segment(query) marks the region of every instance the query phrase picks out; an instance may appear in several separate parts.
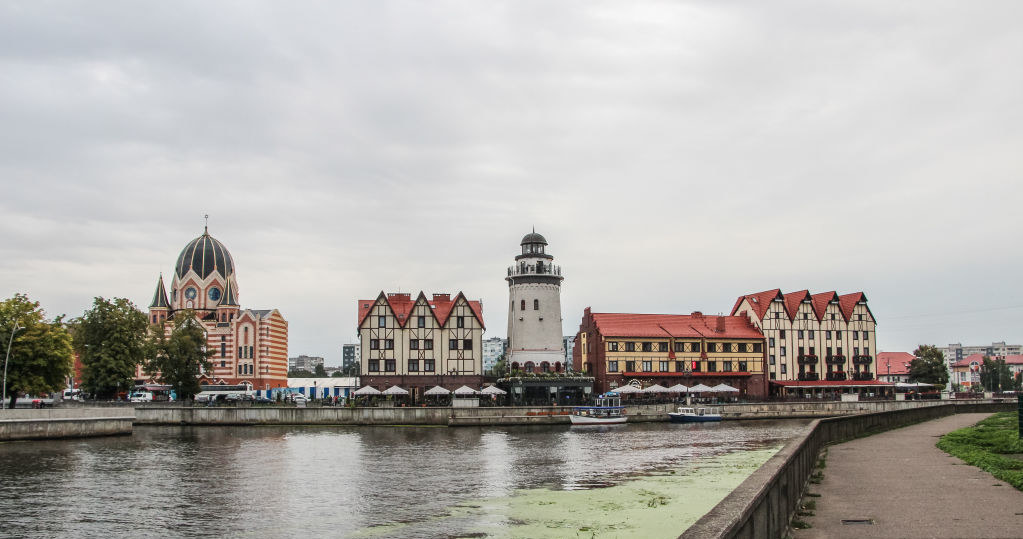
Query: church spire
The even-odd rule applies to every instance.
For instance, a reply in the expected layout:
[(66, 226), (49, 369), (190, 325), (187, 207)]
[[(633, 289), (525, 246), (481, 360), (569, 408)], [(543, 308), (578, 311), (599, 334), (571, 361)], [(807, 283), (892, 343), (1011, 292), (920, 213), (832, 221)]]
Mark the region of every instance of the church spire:
[(169, 305), (163, 279), (161, 272), (153, 299), (149, 308), (152, 309), (168, 309)]
[(227, 306), (235, 307), (239, 305), (236, 298), (236, 294), (232, 276), (227, 277), (224, 293), (218, 307), (229, 307)]

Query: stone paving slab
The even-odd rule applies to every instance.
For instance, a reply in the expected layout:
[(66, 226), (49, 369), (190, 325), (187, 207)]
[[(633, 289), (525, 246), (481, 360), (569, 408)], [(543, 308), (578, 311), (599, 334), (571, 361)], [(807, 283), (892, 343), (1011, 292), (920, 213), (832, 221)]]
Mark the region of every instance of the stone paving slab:
[[(935, 445), (941, 435), (956, 429), (972, 425), (991, 414), (958, 414), (828, 447), (828, 455), (822, 483), (809, 485), (809, 492), (819, 493), (817, 500), (816, 516), (801, 518), (812, 525), (810, 529), (794, 531), (794, 538), (1023, 538), (1023, 493), (985, 472), (941, 451)], [(874, 524), (843, 524), (842, 519), (870, 519)]]

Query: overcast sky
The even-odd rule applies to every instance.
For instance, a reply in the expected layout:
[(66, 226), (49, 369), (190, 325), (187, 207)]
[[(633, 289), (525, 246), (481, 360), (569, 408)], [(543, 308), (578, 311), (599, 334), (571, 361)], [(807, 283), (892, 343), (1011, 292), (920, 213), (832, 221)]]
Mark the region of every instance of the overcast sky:
[(487, 336), (506, 336), (507, 283), (503, 279), (523, 237), (534, 225), (565, 272), (562, 299), (565, 334), (574, 334), (586, 305), (603, 312), (726, 313), (740, 294), (768, 289), (865, 292), (878, 322), (878, 346), (884, 351), (912, 351), (917, 344), (1023, 342), (1023, 217), (1023, 2), (893, 2), (603, 2), (587, 1), (341, 2), (0, 2), (0, 294), (27, 293), (51, 314), (81, 315), (95, 296), (126, 297), (147, 308), (161, 271), (169, 281), (178, 252), (209, 223), (209, 231), (234, 254), (243, 308), (278, 308), (290, 322), (290, 354), (324, 355), (328, 365), (340, 364), (340, 345), (355, 338), (356, 300), (388, 291), (458, 292), (483, 300)]

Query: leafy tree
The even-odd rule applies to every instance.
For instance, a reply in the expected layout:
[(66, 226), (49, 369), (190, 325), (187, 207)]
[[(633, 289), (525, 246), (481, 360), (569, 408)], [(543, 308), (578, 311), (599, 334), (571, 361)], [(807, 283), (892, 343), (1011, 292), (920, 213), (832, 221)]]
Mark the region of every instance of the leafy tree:
[(350, 362), (350, 363), (343, 365), (340, 371), (344, 377), (354, 377), (360, 375), (360, 366), (359, 362)]
[(984, 356), (980, 369), (980, 377), (981, 383), (986, 390), (995, 392), (1011, 390), (1015, 385), (1014, 377), (1010, 369), (1004, 359), (992, 359), (988, 356)]
[[(31, 301), (26, 295), (17, 294), (11, 298), (0, 302), (0, 349), (8, 362), (6, 380), (11, 409), (15, 406), (19, 392), (34, 394), (48, 393), (63, 388), (73, 369), (73, 352), (71, 336), (61, 315), (48, 322), (38, 302)], [(15, 331), (15, 323), (20, 329)]]
[(327, 375), (324, 366), (321, 364), (317, 364), (314, 368), (314, 376), (319, 377), (326, 377)]
[(910, 363), (909, 374), (909, 381), (927, 383), (943, 386), (948, 382), (949, 376), (944, 357), (940, 350), (936, 347), (931, 345), (921, 345), (914, 352), (915, 359)]
[(315, 377), (315, 374), (309, 371), (302, 369), (290, 369), (288, 372), (288, 378), (310, 378)]
[(213, 368), (209, 359), (214, 353), (207, 349), (207, 341), (206, 330), (197, 319), (193, 311), (186, 310), (177, 312), (173, 321), (173, 328), (168, 336), (163, 324), (159, 325), (151, 337), (150, 344), (153, 354), (146, 364), (146, 370), (151, 373), (158, 373), (159, 382), (172, 385), (179, 399), (189, 399), (200, 391), (198, 377), (205, 371), (209, 371)]
[(137, 309), (131, 301), (123, 298), (107, 299), (95, 297), (92, 309), (85, 312), (81, 318), (75, 320), (73, 327), (74, 347), (79, 354), (83, 365), (82, 386), (86, 392), (101, 398), (113, 398), (118, 392), (130, 389), (133, 383), (136, 369), (146, 358), (148, 323), (146, 315)]
[(339, 369), (332, 374), (331, 377), (345, 377), (346, 375), (343, 369)]

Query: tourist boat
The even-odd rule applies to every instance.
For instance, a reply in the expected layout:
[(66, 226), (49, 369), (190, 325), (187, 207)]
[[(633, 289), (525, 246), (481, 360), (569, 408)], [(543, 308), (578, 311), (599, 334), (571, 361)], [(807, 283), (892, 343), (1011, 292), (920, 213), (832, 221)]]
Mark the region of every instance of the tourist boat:
[(572, 425), (597, 425), (626, 423), (627, 419), (626, 410), (621, 404), (621, 397), (616, 393), (610, 392), (597, 397), (593, 406), (585, 406), (575, 407), (569, 417)]
[(679, 407), (676, 412), (669, 413), (670, 421), (676, 423), (702, 422), (722, 421), (722, 415), (713, 409), (701, 407), (697, 408), (689, 407)]

